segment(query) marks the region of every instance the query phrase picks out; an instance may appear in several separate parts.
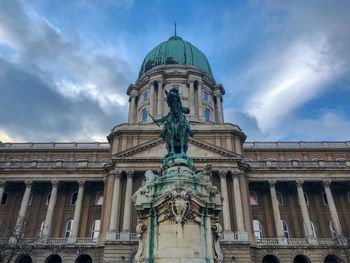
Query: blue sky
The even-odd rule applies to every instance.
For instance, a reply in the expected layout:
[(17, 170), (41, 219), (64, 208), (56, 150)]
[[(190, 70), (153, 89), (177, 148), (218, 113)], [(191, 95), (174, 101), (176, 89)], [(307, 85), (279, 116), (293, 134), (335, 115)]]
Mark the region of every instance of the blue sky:
[(247, 135), (249, 141), (284, 141), (349, 140), (350, 120), (350, 15), (350, 0), (329, 0), (289, 1), (283, 0), (209, 1), (84, 0), (71, 1), (35, 0), (28, 1), (12, 0), (0, 0), (0, 141), (20, 142), (25, 141), (105, 141), (106, 136), (114, 125), (127, 120), (127, 98), (125, 93), (129, 84), (135, 82), (143, 58), (154, 46), (167, 39), (173, 34), (173, 22), (177, 21), (179, 35), (199, 48), (207, 55), (217, 82), (223, 84), (226, 90), (224, 98), (225, 121), (238, 124)]

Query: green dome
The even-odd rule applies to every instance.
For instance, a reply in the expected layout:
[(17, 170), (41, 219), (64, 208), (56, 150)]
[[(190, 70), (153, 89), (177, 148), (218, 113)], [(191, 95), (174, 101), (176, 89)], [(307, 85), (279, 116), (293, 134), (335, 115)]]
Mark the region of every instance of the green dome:
[(166, 41), (161, 43), (151, 50), (146, 56), (142, 64), (139, 75), (140, 76), (151, 69), (157, 66), (162, 65), (173, 64), (190, 65), (195, 67), (201, 70), (206, 73), (213, 78), (211, 68), (207, 59), (203, 52), (190, 43), (177, 36), (173, 36)]

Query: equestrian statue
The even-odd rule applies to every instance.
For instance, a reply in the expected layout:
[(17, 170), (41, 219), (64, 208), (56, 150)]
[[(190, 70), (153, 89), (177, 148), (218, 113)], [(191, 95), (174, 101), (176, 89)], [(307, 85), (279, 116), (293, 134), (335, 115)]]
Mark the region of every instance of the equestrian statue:
[(170, 109), (170, 111), (167, 115), (156, 118), (151, 117), (155, 123), (159, 126), (159, 122), (164, 125), (162, 130), (161, 137), (165, 140), (168, 153), (167, 156), (171, 155), (176, 153), (186, 155), (188, 147), (188, 136), (194, 136), (188, 121), (185, 116), (185, 114), (189, 114), (190, 110), (186, 107), (183, 107), (181, 101), (178, 90), (176, 88), (172, 88), (168, 93), (165, 89), (167, 103)]

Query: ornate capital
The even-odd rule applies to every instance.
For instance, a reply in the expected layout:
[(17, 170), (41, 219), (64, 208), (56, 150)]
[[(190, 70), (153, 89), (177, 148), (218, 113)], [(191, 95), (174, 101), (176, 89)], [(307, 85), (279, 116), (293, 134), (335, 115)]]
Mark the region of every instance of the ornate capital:
[(296, 180), (296, 182), (295, 182), (297, 187), (302, 187), (304, 182), (303, 180)]
[(329, 188), (332, 182), (331, 180), (324, 180), (323, 182), (323, 186)]
[(227, 175), (227, 171), (221, 170), (220, 169), (219, 174), (220, 178), (226, 178)]
[(240, 170), (231, 170), (232, 179), (233, 178), (237, 178), (241, 175), (245, 173), (244, 172)]
[(271, 187), (275, 187), (276, 181), (277, 180), (272, 179), (268, 181), (270, 186)]
[(53, 180), (51, 181), (52, 187), (58, 187), (59, 183), (59, 181), (57, 180)]
[(25, 182), (26, 188), (30, 188), (32, 185), (33, 181), (31, 180), (25, 180)]
[(80, 180), (78, 181), (79, 187), (79, 188), (82, 187), (84, 187), (85, 183), (85, 180)]
[(116, 179), (117, 178), (120, 179), (122, 174), (122, 170), (118, 170), (116, 169), (112, 171), (112, 173)]
[(127, 170), (126, 173), (128, 179), (132, 179), (134, 174), (134, 170)]
[(138, 91), (136, 89), (132, 89), (130, 93), (130, 97), (129, 95), (130, 98), (137, 97), (138, 95)]

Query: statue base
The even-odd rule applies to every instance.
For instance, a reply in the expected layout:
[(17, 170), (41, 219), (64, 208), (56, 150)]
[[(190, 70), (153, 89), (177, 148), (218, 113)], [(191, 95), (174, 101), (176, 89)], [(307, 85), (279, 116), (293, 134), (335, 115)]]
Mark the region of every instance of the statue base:
[(218, 222), (218, 216), (222, 208), (221, 196), (216, 187), (211, 184), (211, 167), (199, 173), (195, 173), (192, 159), (185, 155), (173, 154), (164, 158), (162, 176), (156, 175), (150, 171), (145, 172), (146, 184), (133, 195), (132, 199), (138, 212), (139, 218), (137, 228), (139, 240), (139, 247), (136, 256), (137, 262), (174, 263), (194, 262), (198, 263), (221, 262), (223, 257), (219, 245), (222, 229)]

